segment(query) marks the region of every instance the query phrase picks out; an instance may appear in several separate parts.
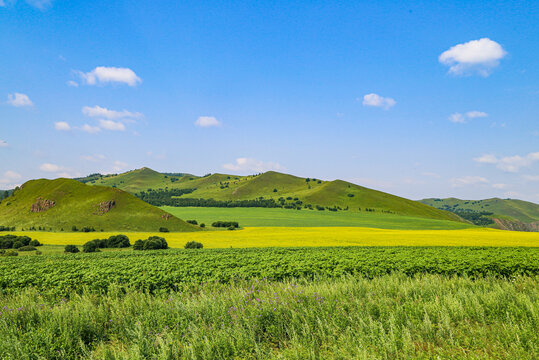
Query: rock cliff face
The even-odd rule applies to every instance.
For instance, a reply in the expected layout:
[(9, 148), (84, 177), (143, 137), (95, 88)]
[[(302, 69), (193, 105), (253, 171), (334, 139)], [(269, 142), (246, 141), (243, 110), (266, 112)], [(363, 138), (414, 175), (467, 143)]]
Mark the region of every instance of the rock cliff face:
[(54, 200), (42, 199), (44, 198), (38, 197), (35, 202), (31, 207), (31, 212), (37, 213), (42, 212), (48, 210), (56, 205)]
[(493, 218), (493, 219), (501, 230), (521, 231), (534, 232), (539, 232), (539, 222), (528, 223), (524, 223), (519, 221), (513, 221), (502, 219)]
[(94, 215), (102, 215), (110, 211), (116, 204), (115, 200), (108, 200), (110, 201), (99, 202), (101, 203), (97, 204), (97, 209)]

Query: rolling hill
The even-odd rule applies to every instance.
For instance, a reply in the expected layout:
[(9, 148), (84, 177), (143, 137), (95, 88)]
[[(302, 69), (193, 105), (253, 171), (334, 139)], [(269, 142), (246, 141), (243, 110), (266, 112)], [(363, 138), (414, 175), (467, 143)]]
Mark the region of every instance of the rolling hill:
[(171, 231), (196, 231), (200, 229), (187, 223), (182, 220), (146, 203), (123, 190), (99, 186), (89, 186), (75, 180), (62, 178), (54, 180), (48, 180), (42, 179), (29, 181), (16, 190), (10, 197), (0, 202), (0, 224), (7, 226), (15, 226), (19, 229), (33, 227), (37, 228), (42, 227), (56, 231), (64, 230), (69, 231), (75, 226), (80, 229), (84, 227), (92, 227), (98, 231), (158, 231), (160, 227), (165, 227)]
[(453, 198), (440, 199), (436, 198), (419, 200), (423, 203), (443, 210), (454, 211), (464, 211), (468, 210), (476, 212), (482, 212), (493, 213), (486, 216), (494, 220), (493, 227), (512, 230), (539, 231), (539, 205), (531, 202), (513, 199), (506, 199), (494, 198), (482, 200), (464, 200)]
[(151, 189), (157, 190), (190, 189), (190, 193), (177, 196), (178, 198), (207, 199), (213, 199), (219, 201), (235, 201), (259, 199), (272, 199), (276, 201), (282, 200), (284, 204), (296, 204), (318, 206), (329, 208), (339, 207), (351, 211), (369, 211), (443, 220), (463, 221), (457, 215), (414, 201), (339, 180), (331, 181), (323, 181), (319, 179), (304, 178), (272, 171), (256, 175), (242, 176), (223, 174), (212, 174), (201, 178), (193, 175), (173, 176), (162, 174), (147, 168), (143, 168), (118, 175), (95, 178), (89, 182), (87, 177), (82, 180), (92, 185), (102, 185), (113, 186), (134, 193)]

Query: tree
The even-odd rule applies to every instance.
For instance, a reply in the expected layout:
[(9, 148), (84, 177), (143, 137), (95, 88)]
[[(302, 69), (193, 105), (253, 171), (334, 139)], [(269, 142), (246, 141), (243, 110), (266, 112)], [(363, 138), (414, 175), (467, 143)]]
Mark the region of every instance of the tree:
[(191, 242), (187, 242), (184, 247), (186, 249), (201, 249), (203, 248), (203, 244), (199, 242), (193, 241), (189, 241)]
[(96, 241), (94, 240), (88, 242), (83, 245), (83, 252), (87, 253), (100, 252), (99, 247)]
[(79, 248), (75, 245), (66, 245), (64, 251), (66, 253), (76, 253), (80, 252)]

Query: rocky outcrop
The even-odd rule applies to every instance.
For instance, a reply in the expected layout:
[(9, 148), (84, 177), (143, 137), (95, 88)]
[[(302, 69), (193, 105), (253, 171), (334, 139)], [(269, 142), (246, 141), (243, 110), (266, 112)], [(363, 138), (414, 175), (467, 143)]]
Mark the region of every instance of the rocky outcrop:
[(97, 211), (93, 213), (95, 214), (93, 215), (102, 215), (110, 211), (116, 204), (115, 200), (110, 200), (108, 201), (104, 201), (97, 204)]
[(171, 214), (167, 214), (169, 213), (161, 215), (161, 219), (162, 218), (166, 220), (170, 220), (169, 219), (171, 216)]
[(53, 200), (44, 199), (40, 197), (38, 197), (35, 202), (31, 207), (31, 212), (37, 213), (46, 211), (55, 206), (55, 201)]
[(539, 222), (525, 223), (518, 221), (512, 221), (504, 219), (493, 218), (498, 227), (503, 230), (518, 231), (535, 232), (539, 232)]

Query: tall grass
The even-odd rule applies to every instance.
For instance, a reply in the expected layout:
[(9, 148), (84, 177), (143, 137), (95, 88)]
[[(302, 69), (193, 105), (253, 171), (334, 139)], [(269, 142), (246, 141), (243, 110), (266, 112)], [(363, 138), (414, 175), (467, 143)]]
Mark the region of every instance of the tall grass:
[(33, 290), (24, 290), (16, 294), (0, 296), (0, 356), (4, 359), (301, 359), (535, 359), (539, 358), (539, 277), (516, 277), (509, 280), (491, 277), (475, 279), (430, 275), (410, 277), (398, 273), (371, 279), (349, 277), (331, 280), (283, 282), (255, 280), (226, 284), (208, 283), (187, 287), (182, 291), (152, 295), (138, 291), (122, 291), (113, 287), (103, 294), (72, 294), (69, 299), (48, 297)]

